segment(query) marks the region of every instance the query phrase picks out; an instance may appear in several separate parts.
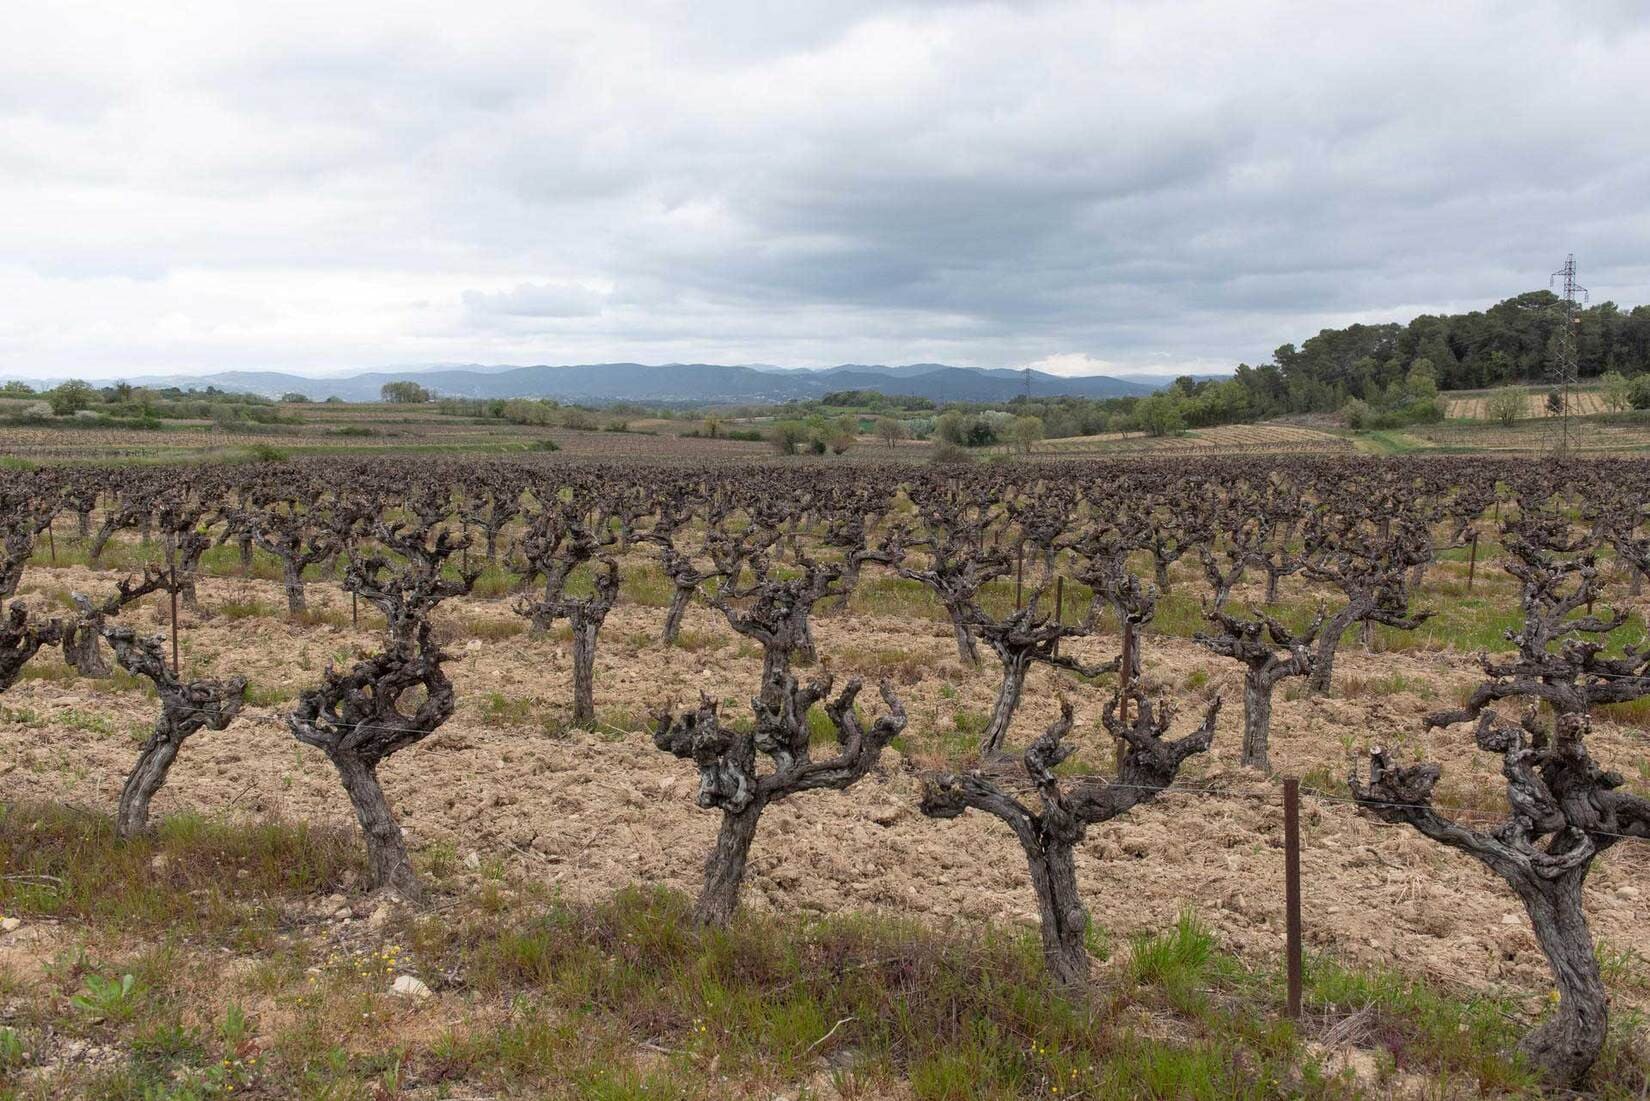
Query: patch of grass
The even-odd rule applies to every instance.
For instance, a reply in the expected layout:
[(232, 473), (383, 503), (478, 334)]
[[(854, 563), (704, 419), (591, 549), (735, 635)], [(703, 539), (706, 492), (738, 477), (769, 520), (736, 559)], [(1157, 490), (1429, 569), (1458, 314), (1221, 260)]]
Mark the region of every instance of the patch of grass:
[(539, 721), (537, 708), (532, 700), (522, 697), (512, 697), (494, 690), (478, 700), (478, 709), (484, 721), (490, 724), (513, 726), (535, 725)]
[(285, 610), (279, 610), (273, 605), (253, 597), (224, 600), (215, 608), (217, 614), (230, 621), (237, 621), (254, 618), (273, 618), (283, 614)]
[(250, 681), (247, 686), (244, 698), (248, 706), (273, 707), (292, 702), (298, 698), (299, 688), (295, 685), (265, 685)]
[(529, 630), (527, 621), (519, 617), (507, 619), (499, 619), (477, 616), (462, 616), (453, 621), (452, 628), (458, 638), (498, 641), (523, 635)]
[(731, 641), (727, 635), (716, 632), (702, 632), (684, 629), (679, 632), (675, 642), (675, 647), (690, 652), (716, 651), (728, 646)]
[(109, 719), (96, 713), (76, 708), (70, 708), (55, 714), (56, 722), (70, 729), (99, 734), (109, 734), (113, 732), (113, 727)]
[(1346, 1018), (1362, 1011), (1362, 1035), (1353, 1035), (1352, 1042), (1385, 1050), (1394, 1069), (1425, 1070), (1454, 1079), (1466, 1078), (1481, 1092), (1534, 1092), (1535, 1083), (1531, 1074), (1500, 1053), (1510, 1051), (1528, 1024), (1510, 1001), (1489, 997), (1456, 998), (1422, 982), (1407, 979), (1390, 972), (1352, 970), (1326, 958), (1308, 958), (1304, 972), (1304, 998), (1315, 1010)]
[(1368, 677), (1346, 674), (1337, 678), (1336, 691), (1342, 698), (1353, 699), (1369, 696), (1384, 697), (1402, 693), (1411, 693), (1425, 700), (1433, 699), (1436, 694), (1431, 684), (1399, 673), (1394, 673), (1383, 676)]
[(346, 875), (360, 871), (356, 842), (344, 834), (275, 822), (252, 827), (221, 825), (192, 814), (165, 819), (149, 834), (123, 843), (115, 837), (111, 819), (64, 807), (12, 803), (0, 805), (0, 859), (10, 874), (0, 881), (0, 912), (100, 923), (115, 929), (167, 928), (174, 931), (213, 931), (229, 942), (249, 946), (266, 944), (279, 921), (279, 908), (265, 905), (271, 897), (338, 889)]

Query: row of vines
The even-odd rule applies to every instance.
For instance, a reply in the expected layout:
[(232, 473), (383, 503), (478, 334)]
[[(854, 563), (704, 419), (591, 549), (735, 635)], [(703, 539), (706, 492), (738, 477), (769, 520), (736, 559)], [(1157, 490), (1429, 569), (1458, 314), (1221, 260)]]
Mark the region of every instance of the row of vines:
[[(1558, 1009), (1523, 1040), (1523, 1053), (1557, 1082), (1579, 1082), (1604, 1044), (1608, 1005), (1583, 907), (1582, 885), (1594, 860), (1620, 841), (1650, 839), (1650, 804), (1588, 753), (1593, 708), (1650, 696), (1650, 654), (1611, 641), (1628, 616), (1610, 605), (1650, 574), (1650, 465), (1631, 462), (1538, 466), (1479, 459), (1389, 462), (1305, 457), (1168, 463), (1087, 461), (946, 470), (899, 466), (722, 468), (455, 460), (134, 468), (57, 467), (0, 474), (0, 599), (13, 599), (29, 564), (74, 538), (95, 568), (113, 542), (134, 534), (163, 548), (159, 562), (58, 614), (16, 598), (0, 626), (0, 692), (12, 686), (43, 647), (58, 647), (81, 676), (109, 676), (113, 662), (153, 684), (160, 712), (119, 797), (115, 825), (123, 838), (147, 829), (150, 805), (191, 734), (235, 722), (248, 684), (243, 677), (189, 679), (167, 655), (165, 640), (121, 624), (121, 610), (154, 593), (198, 609), (201, 559), (213, 545), (235, 545), (248, 565), (256, 548), (280, 563), (289, 611), (301, 614), (318, 571), (384, 616), (383, 647), (307, 686), (285, 720), (292, 736), (330, 759), (362, 827), (371, 886), (416, 902), (423, 892), (377, 769), (440, 728), (457, 704), (431, 616), (443, 602), (471, 594), (485, 569), (506, 566), (518, 579), (512, 609), (541, 631), (565, 621), (572, 633), (574, 722), (593, 723), (600, 631), (621, 593), (621, 561), (649, 555), (671, 586), (662, 636), (674, 640), (690, 602), (703, 601), (763, 654), (748, 721), (733, 721), (708, 697), (682, 707), (660, 700), (653, 742), (698, 769), (697, 804), (722, 816), (693, 916), (706, 925), (730, 921), (764, 809), (813, 790), (850, 788), (869, 773), (907, 720), (894, 686), (884, 681), (874, 719), (861, 704), (862, 683), (813, 672), (815, 612), (852, 594), (872, 572), (919, 585), (945, 610), (961, 661), (1000, 679), (974, 767), (927, 776), (920, 811), (938, 819), (974, 812), (999, 818), (1020, 842), (1039, 905), (1044, 960), (1055, 979), (1075, 994), (1088, 984), (1087, 919), (1073, 855), (1088, 830), (1170, 790), (1183, 763), (1211, 746), (1220, 699), (1176, 735), (1175, 700), (1150, 697), (1138, 679), (1146, 629), (1172, 585), (1197, 585), (1203, 625), (1195, 640), (1242, 670), (1242, 762), (1266, 770), (1273, 693), (1286, 678), (1329, 692), (1338, 649), (1361, 629), (1414, 630), (1434, 612), (1415, 603), (1424, 576), (1444, 552), (1493, 541), (1521, 596), (1509, 651), (1482, 658), (1482, 680), (1462, 705), (1427, 715), (1428, 727), (1454, 727), (1503, 763), (1508, 813), (1495, 829), (1476, 829), (1432, 804), (1440, 768), (1373, 749), (1348, 783), (1364, 812), (1476, 858), (1504, 880), (1522, 903), (1557, 983)], [(1117, 745), (1111, 773), (1066, 771), (1075, 704), (1063, 697), (1057, 722), (1011, 755), (1013, 721), (1033, 665), (1066, 671), (1072, 691), (1110, 673), (1100, 720)], [(1304, 625), (1268, 611), (1286, 586), (1309, 585), (1322, 604)], [(1107, 663), (1083, 662), (1071, 643), (1118, 628), (1120, 651)], [(808, 717), (821, 708), (835, 740), (822, 744)]]

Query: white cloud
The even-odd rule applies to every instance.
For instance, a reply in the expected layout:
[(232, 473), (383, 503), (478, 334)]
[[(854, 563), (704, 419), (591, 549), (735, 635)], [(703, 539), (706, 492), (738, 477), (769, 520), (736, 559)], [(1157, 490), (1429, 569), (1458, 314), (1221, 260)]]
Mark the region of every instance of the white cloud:
[(1163, 373), (1222, 370), (1344, 319), (1477, 304), (1534, 287), (1573, 249), (1596, 300), (1650, 301), (1650, 128), (1650, 14), (1642, 6), (1496, 2), (1295, 5), (1272, 0), (784, 5), (718, 0), (697, 5), (503, 2), (156, 2), (125, 21), (90, 3), (35, 4), (7, 14), (8, 62), (0, 77), (0, 373), (125, 375), (150, 370), (280, 367), (315, 370), (427, 361), (713, 360), (797, 364), (919, 361)]

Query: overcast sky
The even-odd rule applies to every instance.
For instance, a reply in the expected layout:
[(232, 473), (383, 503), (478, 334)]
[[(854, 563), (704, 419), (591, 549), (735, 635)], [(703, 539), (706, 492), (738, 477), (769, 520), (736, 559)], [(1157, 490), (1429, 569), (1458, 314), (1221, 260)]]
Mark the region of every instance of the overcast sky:
[(1545, 282), (1572, 249), (1596, 300), (1650, 301), (1650, 2), (1077, 3), (646, 2), (276, 3), (53, 2), (7, 5), (0, 77), (0, 374), (85, 377), (268, 368), (315, 372), (432, 362), (712, 361), (791, 365), (931, 361), (1086, 372), (1224, 370), (1326, 326), (1480, 306)]

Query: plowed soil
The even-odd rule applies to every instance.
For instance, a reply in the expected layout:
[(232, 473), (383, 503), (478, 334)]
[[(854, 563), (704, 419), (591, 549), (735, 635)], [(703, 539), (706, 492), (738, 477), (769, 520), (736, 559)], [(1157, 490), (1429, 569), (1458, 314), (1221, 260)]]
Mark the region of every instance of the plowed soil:
[[(710, 693), (732, 719), (745, 716), (761, 658), (707, 608), (690, 609), (682, 648), (660, 646), (661, 608), (620, 605), (606, 622), (598, 655), (599, 731), (556, 732), (571, 690), (567, 642), (522, 634), (506, 600), (464, 599), (443, 609), (460, 709), (438, 734), (387, 761), (381, 775), (415, 848), (502, 858), (576, 897), (600, 897), (635, 881), (694, 891), (718, 818), (694, 806), (694, 769), (654, 749), (643, 723), (657, 706)], [(1275, 697), (1273, 764), (1329, 794), (1308, 794), (1303, 812), (1305, 915), (1309, 949), (1478, 988), (1542, 995), (1551, 987), (1522, 913), (1506, 887), (1474, 863), (1409, 831), (1365, 820), (1334, 791), (1356, 753), (1379, 742), (1444, 765), (1439, 797), (1485, 819), (1499, 808), (1499, 761), (1473, 750), (1465, 731), (1422, 732), (1420, 716), (1455, 699), (1476, 677), (1468, 654), (1367, 655), (1352, 645), (1337, 663), (1337, 680), (1355, 686), (1399, 674), (1415, 691), (1306, 697), (1286, 681)], [(882, 909), (945, 924), (1036, 921), (1022, 856), (1006, 827), (974, 813), (949, 823), (925, 820), (915, 809), (922, 773), (968, 745), (955, 717), (988, 713), (996, 686), (994, 661), (965, 670), (944, 626), (924, 619), (825, 612), (815, 625), (824, 665), (839, 676), (890, 677), (911, 718), (905, 735), (878, 772), (850, 792), (806, 794), (769, 810), (758, 835), (743, 900), (748, 907), (817, 912)], [(1226, 695), (1213, 751), (1187, 765), (1178, 791), (1090, 832), (1078, 865), (1094, 918), (1116, 938), (1166, 927), (1188, 905), (1254, 967), (1280, 966), (1283, 928), (1282, 804), (1278, 781), (1237, 766), (1242, 697), (1235, 666), (1183, 640), (1148, 637), (1143, 653), (1148, 681), (1182, 702), (1176, 733), (1196, 725), (1206, 694)], [(235, 820), (270, 816), (350, 827), (354, 818), (327, 760), (289, 736), (282, 717), (294, 692), (317, 681), (325, 664), (377, 646), (372, 622), (349, 627), (349, 599), (330, 583), (310, 586), (311, 607), (333, 622), (288, 623), (277, 584), (205, 578), (200, 595), (207, 610), (258, 602), (269, 614), (184, 616), (184, 663), (198, 674), (246, 674), (261, 696), (227, 732), (202, 732), (188, 743), (154, 809), (159, 816), (185, 809)], [(39, 657), (34, 673), (0, 698), (0, 800), (55, 800), (110, 811), (156, 707), (141, 691), (67, 676), (56, 654)], [(1599, 859), (1586, 894), (1595, 935), (1608, 946), (1643, 949), (1650, 922), (1650, 845), (1627, 842)], [(1110, 741), (1096, 725), (1104, 689), (1036, 668), (1014, 734), (1022, 744), (1054, 718), (1059, 689), (1079, 704), (1078, 760), (1104, 770)], [(1600, 723), (1594, 754), (1643, 786), (1644, 736), (1639, 729)], [(68, 588), (103, 591), (114, 577), (81, 569), (29, 570), (22, 592), (34, 604)], [(146, 629), (164, 629), (164, 607), (154, 602), (128, 609), (124, 618)], [(1617, 996), (1650, 1004), (1642, 954)], [(1096, 636), (1078, 648), (1094, 660), (1116, 653), (1116, 638)], [(883, 706), (869, 685), (860, 702), (872, 714)]]

